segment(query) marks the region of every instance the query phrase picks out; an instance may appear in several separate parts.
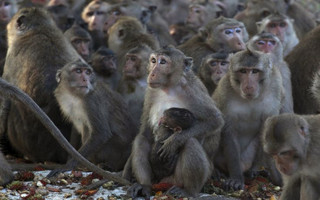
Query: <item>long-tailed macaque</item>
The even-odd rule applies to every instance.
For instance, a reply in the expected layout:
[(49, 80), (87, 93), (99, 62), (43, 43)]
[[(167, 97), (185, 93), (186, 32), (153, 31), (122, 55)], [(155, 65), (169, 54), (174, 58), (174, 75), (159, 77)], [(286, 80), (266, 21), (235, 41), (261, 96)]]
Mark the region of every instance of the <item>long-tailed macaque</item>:
[(245, 27), (243, 23), (231, 18), (220, 17), (212, 20), (199, 30), (199, 33), (178, 47), (187, 55), (194, 59), (194, 71), (197, 72), (203, 58), (208, 55), (214, 53), (221, 51), (224, 51), (228, 53), (236, 52), (245, 49), (245, 43), (248, 39), (248, 35)]
[(160, 177), (163, 181), (174, 185), (167, 193), (179, 196), (196, 196), (200, 191), (202, 187), (211, 174), (213, 157), (219, 145), (220, 134), (220, 130), (224, 123), (220, 111), (216, 108), (215, 104), (208, 94), (206, 89), (199, 79), (195, 76), (192, 70), (192, 59), (186, 56), (180, 51), (171, 46), (156, 51), (150, 55), (148, 69), (149, 73), (147, 81), (148, 85), (146, 93), (140, 131), (134, 141), (131, 157), (128, 161), (123, 174), (129, 174), (128, 170), (132, 170), (133, 174), (137, 181), (127, 192), (134, 198), (141, 195), (146, 197), (150, 197), (151, 186), (155, 181), (150, 162), (150, 154), (152, 147), (159, 139), (156, 134), (164, 111), (172, 107), (188, 109), (194, 116), (195, 120), (191, 127), (182, 131), (178, 134), (173, 134), (164, 141), (159, 151), (159, 155), (161, 159), (172, 158), (178, 154), (178, 160), (175, 166), (174, 171), (170, 176)]
[[(54, 94), (64, 115), (73, 125), (81, 137), (82, 145), (78, 151), (85, 157), (97, 164), (101, 164), (107, 169), (111, 171), (118, 171), (122, 170), (131, 152), (131, 144), (134, 138), (137, 133), (137, 129), (134, 125), (132, 117), (127, 112), (127, 106), (120, 96), (103, 83), (96, 80), (93, 70), (89, 65), (79, 60), (66, 64), (63, 68), (58, 70), (56, 77), (58, 84)], [(71, 158), (67, 163), (67, 167), (73, 168), (77, 163), (75, 159)]]
[(320, 197), (320, 170), (319, 172), (320, 164), (319, 158), (320, 150), (319, 146), (320, 138), (320, 127), (319, 125), (320, 115), (308, 115), (285, 114), (268, 118), (264, 125), (263, 134), (263, 147), (264, 151), (274, 158), (276, 165), (282, 176), (284, 183), (283, 190), (281, 194), (280, 200), (318, 200)]
[(212, 95), (222, 77), (226, 74), (229, 68), (229, 66), (231, 54), (223, 52), (219, 52), (211, 54), (210, 54), (204, 58), (203, 58), (198, 74), (199, 77), (204, 84), (208, 90), (210, 96)]
[(284, 61), (283, 56), (283, 48), (282, 44), (278, 38), (277, 36), (276, 36), (271, 33), (261, 33), (254, 36), (249, 40), (248, 44), (248, 48), (259, 51), (265, 53), (269, 53), (271, 54), (274, 66), (278, 67), (280, 71), (282, 78), (282, 84), (285, 90), (284, 89), (284, 94), (285, 94), (281, 110), (281, 113), (292, 113), (293, 111), (292, 85), (291, 82), (291, 72), (286, 62)]
[[(261, 129), (264, 122), (267, 117), (279, 114), (282, 105), (283, 91), (281, 75), (278, 68), (274, 66), (270, 55), (264, 54), (260, 52), (247, 49), (247, 50), (239, 52), (233, 55), (230, 61), (229, 71), (220, 81), (212, 97), (216, 102), (217, 106), (223, 114), (226, 123), (222, 131), (221, 136), (220, 152), (216, 157), (215, 163), (217, 168), (229, 176), (225, 183), (226, 188), (243, 189), (244, 185), (244, 178), (243, 173), (256, 171), (260, 160), (266, 156), (260, 155), (261, 147), (260, 143)], [(281, 177), (271, 177), (276, 184), (281, 184)]]
[(297, 36), (293, 26), (294, 20), (290, 18), (283, 14), (275, 13), (277, 14), (272, 14), (263, 19), (259, 22), (257, 22), (258, 33), (267, 32), (271, 33), (278, 37), (282, 44), (283, 48), (283, 56), (286, 56), (299, 42), (299, 40)]

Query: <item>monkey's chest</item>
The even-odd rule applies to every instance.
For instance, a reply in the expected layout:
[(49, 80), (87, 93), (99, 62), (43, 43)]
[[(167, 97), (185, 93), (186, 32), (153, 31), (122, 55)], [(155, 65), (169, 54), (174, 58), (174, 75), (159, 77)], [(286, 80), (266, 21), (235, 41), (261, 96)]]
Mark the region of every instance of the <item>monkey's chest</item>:
[(180, 97), (174, 94), (167, 94), (163, 92), (164, 93), (160, 93), (155, 99), (149, 113), (149, 122), (151, 126), (154, 130), (157, 129), (160, 119), (163, 115), (163, 112), (168, 109), (173, 107), (182, 108), (186, 108), (186, 106), (183, 102)]

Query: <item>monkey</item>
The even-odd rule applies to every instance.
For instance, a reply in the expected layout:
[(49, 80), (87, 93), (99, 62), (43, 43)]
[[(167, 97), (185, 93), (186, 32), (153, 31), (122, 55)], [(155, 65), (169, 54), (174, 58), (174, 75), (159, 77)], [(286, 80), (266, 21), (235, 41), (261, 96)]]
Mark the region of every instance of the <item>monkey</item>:
[(284, 59), (287, 63), (291, 71), (292, 92), (294, 108), (294, 113), (299, 114), (316, 114), (320, 111), (320, 107), (311, 92), (313, 78), (319, 69), (319, 65), (320, 59), (318, 56), (318, 52), (320, 52), (319, 44), (320, 40), (319, 33), (320, 35), (320, 28), (317, 27), (305, 36), (299, 43)]
[(118, 19), (116, 23), (111, 26), (108, 31), (108, 47), (113, 51), (114, 51), (117, 56), (118, 64), (118, 68), (121, 72), (125, 62), (124, 58), (126, 53), (131, 49), (139, 45), (143, 44), (148, 46), (154, 50), (158, 49), (160, 46), (158, 41), (154, 37), (149, 34), (147, 34), (141, 23), (135, 18), (127, 16), (123, 16)]
[(178, 160), (176, 164), (174, 172), (171, 176), (164, 178), (166, 183), (171, 183), (175, 185), (166, 192), (178, 196), (196, 196), (200, 191), (202, 187), (211, 174), (213, 157), (218, 147), (220, 139), (220, 131), (224, 123), (221, 113), (216, 107), (214, 102), (208, 94), (205, 87), (192, 71), (192, 58), (185, 56), (181, 51), (170, 45), (155, 51), (150, 55), (148, 68), (149, 72), (147, 80), (148, 86), (146, 91), (140, 130), (133, 143), (132, 152), (130, 157), (127, 162), (123, 174), (124, 178), (130, 169), (137, 181), (128, 190), (128, 194), (133, 198), (143, 194), (147, 199), (150, 195), (153, 174), (149, 159), (152, 146), (157, 140), (157, 132), (163, 111), (172, 107), (188, 109), (194, 116), (195, 120), (191, 127), (178, 134), (173, 134), (167, 139), (163, 143), (159, 151), (160, 158), (170, 158), (178, 154)]
[(172, 0), (160, 0), (158, 1), (154, 1), (154, 2), (157, 7), (157, 9), (160, 14), (170, 27), (171, 24), (184, 23), (188, 16), (189, 7), (190, 1), (180, 0), (170, 1)]
[(189, 9), (188, 16), (186, 19), (186, 25), (196, 31), (201, 27), (206, 25), (209, 21), (215, 18), (222, 16), (222, 11), (219, 6), (217, 6), (216, 2), (210, 1), (206, 1), (204, 2), (198, 2), (192, 3), (189, 5)]
[[(281, 75), (278, 68), (273, 65), (270, 55), (248, 49), (235, 53), (231, 58), (229, 69), (226, 75), (220, 81), (212, 96), (218, 108), (224, 114), (225, 125), (221, 133), (221, 140), (219, 152), (215, 159), (215, 166), (224, 173), (228, 175), (227, 179), (224, 183), (225, 189), (232, 189), (236, 190), (243, 189), (244, 185), (244, 172), (251, 174), (255, 171), (264, 155), (260, 155), (260, 133), (263, 123), (268, 116), (279, 115), (283, 97), (283, 91)], [(277, 184), (281, 184), (281, 178), (279, 174), (275, 177), (271, 177), (272, 181)]]
[(282, 78), (282, 84), (285, 90), (284, 91), (284, 95), (283, 106), (281, 109), (281, 113), (287, 113), (285, 112), (293, 113), (293, 104), (292, 91), (291, 76), (291, 72), (286, 62), (284, 61), (283, 56), (283, 47), (281, 41), (278, 39), (279, 38), (271, 33), (261, 33), (254, 36), (249, 40), (248, 44), (248, 48), (266, 53), (270, 53), (272, 55), (274, 66), (278, 67), (280, 71)]
[(319, 189), (320, 185), (319, 178), (320, 178), (319, 169), (320, 165), (318, 157), (319, 153), (320, 153), (318, 145), (320, 141), (319, 123), (320, 117), (319, 115), (308, 115), (286, 114), (282, 114), (282, 115), (270, 117), (266, 120), (262, 133), (263, 149), (266, 153), (273, 157), (276, 166), (282, 176), (284, 183), (283, 190), (280, 197), (280, 200), (289, 200), (320, 199), (320, 194)]
[(105, 22), (104, 31), (107, 32), (110, 27), (122, 16), (130, 16), (138, 19), (141, 23), (146, 29), (148, 33), (153, 35), (159, 42), (161, 46), (165, 46), (170, 44), (175, 45), (175, 42), (169, 33), (169, 26), (159, 13), (157, 11), (157, 7), (152, 3), (147, 2), (125, 1), (114, 5), (109, 9), (107, 18)]
[(92, 47), (93, 43), (92, 38), (88, 31), (87, 31), (78, 25), (75, 24), (70, 28), (64, 32), (64, 36), (70, 41), (72, 45), (84, 60), (89, 61), (92, 51)]
[[(39, 105), (58, 127), (66, 138), (69, 139), (71, 127), (61, 116), (57, 103), (54, 97), (53, 92), (57, 84), (54, 78), (56, 71), (66, 63), (81, 58), (78, 54), (66, 39), (45, 10), (40, 8), (23, 8), (17, 12), (7, 26), (8, 34), (8, 50), (4, 67), (3, 78), (24, 91)], [(1, 115), (0, 125), (7, 128), (0, 133), (8, 138), (8, 143), (19, 156), (23, 156), (29, 160), (35, 162), (43, 162), (48, 161), (60, 163), (66, 162), (67, 156), (64, 150), (62, 149), (34, 115), (29, 113), (27, 109), (18, 102), (11, 101), (7, 98), (1, 98), (1, 111), (7, 110), (4, 115)]]
[(0, 3), (0, 24), (1, 28), (9, 22), (13, 16), (17, 11), (17, 9), (16, 0), (1, 0)]
[(230, 53), (242, 50), (245, 48), (245, 43), (248, 39), (248, 35), (245, 27), (243, 23), (231, 18), (220, 17), (209, 22), (203, 28), (199, 30), (199, 33), (178, 47), (181, 50), (188, 56), (191, 56), (194, 60), (194, 66), (193, 70), (197, 73), (198, 69), (201, 64), (202, 58), (210, 54), (220, 51), (224, 51)]
[[(28, 108), (27, 112), (32, 111), (45, 127), (49, 130), (52, 135), (59, 143), (73, 158), (86, 167), (91, 170), (101, 175), (110, 180), (113, 180), (120, 183), (125, 185), (129, 185), (128, 181), (127, 181), (122, 178), (105, 171), (99, 168), (91, 163), (75, 150), (71, 145), (65, 138), (60, 131), (51, 120), (40, 107), (36, 104), (34, 100), (20, 89), (4, 80), (4, 79), (0, 78), (0, 91), (2, 98), (6, 97), (12, 99), (21, 103)], [(11, 167), (5, 159), (0, 151), (0, 185), (4, 185), (12, 180), (13, 180), (13, 175), (11, 171)]]
[(121, 82), (119, 87), (117, 91), (121, 94), (128, 105), (128, 110), (132, 115), (136, 125), (140, 128), (140, 120), (142, 113), (145, 93), (147, 86), (147, 68), (149, 61), (149, 57), (152, 51), (151, 48), (145, 45), (140, 45), (130, 50), (126, 54), (126, 62), (123, 68), (122, 74), (123, 74)]
[(55, 5), (47, 7), (45, 8), (48, 10), (56, 24), (60, 29), (64, 32), (68, 29), (74, 24), (75, 20), (74, 14), (72, 12), (68, 6), (61, 4), (57, 5)]
[[(70, 121), (81, 136), (82, 145), (78, 151), (92, 162), (97, 164), (102, 163), (103, 166), (110, 171), (121, 171), (130, 154), (131, 148), (131, 143), (137, 133), (137, 127), (134, 126), (132, 117), (127, 112), (128, 108), (120, 96), (107, 87), (101, 82), (97, 81), (92, 68), (81, 60), (78, 60), (67, 64), (61, 69), (57, 70), (56, 78), (58, 85), (54, 92), (56, 98), (64, 116)], [(66, 168), (74, 168), (78, 162), (72, 158), (66, 163)], [(51, 173), (50, 176), (55, 174)]]
[(83, 10), (81, 14), (82, 19), (88, 24), (88, 30), (93, 31), (93, 30), (97, 30), (102, 31), (103, 29), (104, 22), (105, 18), (105, 15), (109, 8), (110, 8), (111, 4), (107, 3), (108, 2), (97, 0), (99, 1), (91, 1)]
[(223, 0), (219, 1), (220, 5), (219, 7), (221, 8), (223, 12), (223, 16), (230, 18), (232, 18), (239, 12), (243, 10), (244, 10), (245, 6), (243, 2), (244, 1), (238, 0)]
[(316, 27), (316, 24), (312, 14), (301, 6), (298, 2), (292, 1), (281, 0), (277, 1), (261, 0), (255, 1), (257, 0), (248, 0), (246, 3), (246, 9), (238, 13), (234, 18), (244, 23), (248, 32), (251, 37), (257, 33), (257, 28), (255, 23), (261, 20), (269, 15), (273, 13), (280, 13), (286, 15), (294, 20), (294, 27), (297, 35), (300, 40), (304, 37), (304, 35)]
[(163, 142), (173, 134), (181, 134), (182, 131), (191, 127), (196, 119), (192, 113), (187, 109), (171, 107), (163, 112), (163, 115), (160, 120), (159, 124), (159, 128), (156, 133), (157, 141), (153, 144), (152, 149), (150, 153), (150, 164), (154, 175), (154, 179), (158, 182), (163, 178), (169, 176), (174, 173), (174, 168), (176, 165), (178, 156), (177, 154), (172, 157), (168, 159), (161, 159), (158, 153), (161, 147)]
[(201, 81), (203, 82), (207, 89), (210, 96), (212, 96), (213, 93), (218, 84), (221, 79), (227, 72), (229, 68), (229, 62), (232, 55), (224, 52), (218, 52), (216, 53), (210, 54), (204, 58), (202, 60), (199, 70), (198, 75)]
[(96, 74), (97, 78), (106, 84), (114, 91), (116, 91), (118, 87), (119, 83), (120, 76), (117, 69), (117, 61), (116, 56), (113, 51), (104, 46), (102, 46), (96, 51), (92, 54), (90, 62), (89, 62), (91, 65)]
[(256, 23), (257, 25), (258, 33), (264, 32), (268, 32), (273, 34), (277, 36), (280, 40), (282, 44), (283, 48), (283, 56), (286, 56), (299, 42), (299, 40), (294, 29), (293, 25), (294, 21), (283, 14), (276, 13), (268, 16), (261, 21)]

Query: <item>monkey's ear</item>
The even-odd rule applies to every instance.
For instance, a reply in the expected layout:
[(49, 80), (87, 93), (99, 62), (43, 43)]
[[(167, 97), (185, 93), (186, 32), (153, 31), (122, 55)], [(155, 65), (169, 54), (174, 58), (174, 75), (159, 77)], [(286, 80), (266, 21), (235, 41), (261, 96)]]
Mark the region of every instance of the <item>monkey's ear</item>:
[(189, 72), (192, 68), (193, 64), (193, 58), (191, 57), (186, 57), (184, 60), (184, 70), (185, 72)]
[(56, 74), (56, 78), (55, 76), (57, 82), (60, 83), (61, 79), (61, 72), (63, 71), (59, 70), (58, 70)]

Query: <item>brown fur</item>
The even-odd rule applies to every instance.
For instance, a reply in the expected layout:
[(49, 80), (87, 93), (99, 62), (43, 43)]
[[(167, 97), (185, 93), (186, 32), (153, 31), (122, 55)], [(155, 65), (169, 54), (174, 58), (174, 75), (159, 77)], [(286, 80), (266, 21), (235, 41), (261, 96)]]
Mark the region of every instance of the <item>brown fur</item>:
[(316, 100), (313, 96), (310, 90), (312, 85), (313, 78), (315, 74), (319, 69), (320, 57), (317, 55), (320, 51), (320, 36), (319, 38), (320, 31), (320, 27), (314, 28), (314, 30), (307, 34), (291, 52), (285, 59), (291, 71), (292, 91), (294, 106), (294, 112), (298, 114), (315, 114), (319, 112), (320, 108)]
[(279, 200), (293, 200), (316, 199), (320, 199), (320, 194), (319, 190), (320, 184), (319, 180), (320, 176), (319, 170), (320, 166), (318, 154), (320, 154), (319, 144), (320, 140), (319, 124), (320, 116), (316, 115), (303, 116), (295, 114), (285, 114), (269, 118), (266, 122), (263, 131), (263, 138), (262, 136), (264, 150), (270, 155), (274, 157), (278, 169), (281, 173), (284, 180), (284, 186)]

